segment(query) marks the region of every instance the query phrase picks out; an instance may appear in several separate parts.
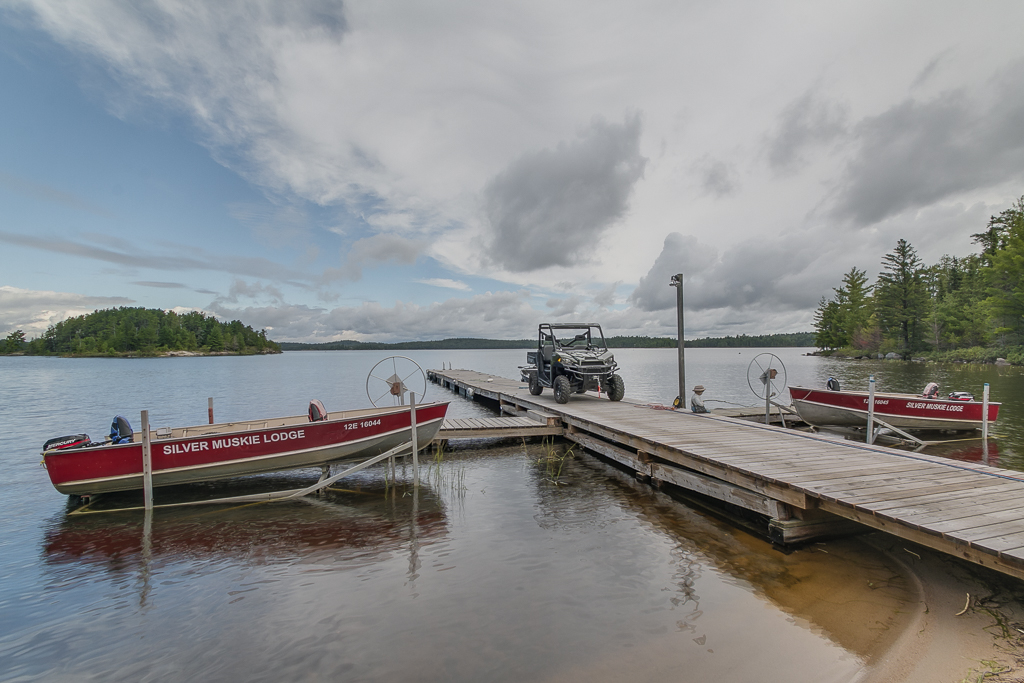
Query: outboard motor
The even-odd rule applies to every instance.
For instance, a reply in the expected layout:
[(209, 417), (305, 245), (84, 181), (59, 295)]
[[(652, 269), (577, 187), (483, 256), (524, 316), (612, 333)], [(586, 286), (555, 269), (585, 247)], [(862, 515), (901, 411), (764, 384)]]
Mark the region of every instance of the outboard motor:
[(112, 444), (132, 443), (133, 431), (127, 419), (117, 414), (112, 421), (109, 437)]
[(327, 412), (321, 401), (317, 399), (314, 399), (310, 401), (308, 412), (309, 422), (316, 422), (326, 420), (328, 416)]
[(52, 450), (67, 450), (85, 447), (91, 444), (88, 434), (78, 434), (53, 438), (45, 442), (42, 450), (44, 452)]
[(841, 390), (839, 381), (833, 377), (829, 377), (826, 383), (826, 388), (831, 391), (839, 391)]

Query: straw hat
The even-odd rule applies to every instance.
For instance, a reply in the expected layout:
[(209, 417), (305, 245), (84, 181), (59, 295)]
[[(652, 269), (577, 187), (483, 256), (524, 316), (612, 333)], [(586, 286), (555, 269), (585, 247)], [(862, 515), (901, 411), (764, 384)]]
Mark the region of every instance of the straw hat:
[(705, 389), (703, 385), (698, 385), (694, 386), (693, 391), (696, 393), (702, 393)]

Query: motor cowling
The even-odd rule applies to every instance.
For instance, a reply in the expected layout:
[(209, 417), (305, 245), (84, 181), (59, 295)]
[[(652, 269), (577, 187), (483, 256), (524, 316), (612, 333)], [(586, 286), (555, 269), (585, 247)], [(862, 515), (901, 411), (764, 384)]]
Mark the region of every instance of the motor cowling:
[(45, 442), (43, 448), (43, 452), (54, 450), (67, 450), (85, 447), (91, 443), (89, 435), (84, 433), (53, 438)]
[(112, 444), (132, 443), (133, 431), (130, 424), (127, 419), (120, 415), (116, 415), (112, 420), (109, 437)]

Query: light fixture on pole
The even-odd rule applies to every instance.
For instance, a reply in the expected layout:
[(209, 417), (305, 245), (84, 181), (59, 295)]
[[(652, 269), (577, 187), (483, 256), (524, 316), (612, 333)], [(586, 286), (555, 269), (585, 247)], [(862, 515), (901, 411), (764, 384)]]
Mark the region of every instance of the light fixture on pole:
[(684, 315), (683, 311), (684, 299), (683, 274), (671, 275), (670, 286), (677, 288), (677, 335), (678, 357), (678, 375), (679, 381), (677, 398), (674, 404), (676, 408), (682, 409), (685, 405), (686, 386), (685, 377), (684, 346)]

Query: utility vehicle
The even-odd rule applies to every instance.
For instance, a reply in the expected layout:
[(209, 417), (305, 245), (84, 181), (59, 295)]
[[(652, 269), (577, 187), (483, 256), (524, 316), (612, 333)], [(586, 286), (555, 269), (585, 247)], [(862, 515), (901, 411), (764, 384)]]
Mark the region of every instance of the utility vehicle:
[(620, 401), (624, 395), (624, 382), (616, 372), (617, 366), (613, 354), (609, 351), (600, 325), (595, 323), (541, 323), (538, 329), (538, 349), (527, 353), (527, 365), (521, 367), (522, 377), (528, 384), (531, 395), (540, 395), (545, 387), (553, 389), (556, 401), (561, 404), (567, 403), (571, 394), (594, 391), (606, 393), (611, 401)]

